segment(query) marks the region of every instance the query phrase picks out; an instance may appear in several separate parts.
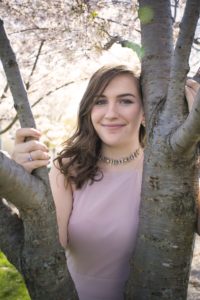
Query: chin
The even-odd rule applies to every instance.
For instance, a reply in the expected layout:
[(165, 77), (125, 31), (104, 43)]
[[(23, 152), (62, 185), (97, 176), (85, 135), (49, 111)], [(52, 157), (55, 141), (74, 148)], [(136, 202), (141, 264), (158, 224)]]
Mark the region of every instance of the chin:
[(104, 140), (103, 143), (108, 146), (113, 147), (120, 147), (124, 145), (125, 144), (121, 141), (113, 141), (109, 139), (110, 140)]

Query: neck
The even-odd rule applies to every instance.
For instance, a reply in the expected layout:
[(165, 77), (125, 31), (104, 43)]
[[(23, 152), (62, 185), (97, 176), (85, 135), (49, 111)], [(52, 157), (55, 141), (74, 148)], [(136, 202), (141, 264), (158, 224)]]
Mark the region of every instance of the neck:
[(133, 153), (139, 148), (141, 148), (140, 143), (138, 142), (132, 147), (124, 147), (124, 144), (123, 147), (115, 147), (104, 145), (102, 146), (101, 155), (104, 156), (114, 159), (119, 159), (123, 157), (127, 157), (131, 155)]

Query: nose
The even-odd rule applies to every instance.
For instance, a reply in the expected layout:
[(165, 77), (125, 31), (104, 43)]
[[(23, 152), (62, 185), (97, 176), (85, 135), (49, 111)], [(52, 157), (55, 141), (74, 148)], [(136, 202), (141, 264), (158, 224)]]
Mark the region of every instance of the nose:
[(106, 118), (113, 118), (117, 117), (119, 113), (118, 108), (116, 103), (109, 103), (107, 107), (107, 109), (105, 115)]

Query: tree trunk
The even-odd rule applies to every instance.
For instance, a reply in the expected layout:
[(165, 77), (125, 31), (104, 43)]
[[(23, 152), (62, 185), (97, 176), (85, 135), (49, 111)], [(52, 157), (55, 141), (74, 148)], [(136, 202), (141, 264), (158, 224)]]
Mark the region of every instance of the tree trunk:
[[(189, 119), (185, 120), (188, 113), (184, 99), (184, 86), (187, 73), (190, 49), (199, 15), (200, 4), (198, 0), (188, 1), (182, 23), (175, 50), (171, 46), (172, 37), (170, 27), (170, 1), (166, 1), (144, 0), (140, 0), (140, 9), (147, 6), (153, 11), (153, 17), (148, 24), (142, 24), (142, 36), (146, 52), (143, 60), (142, 69), (147, 132), (147, 145), (145, 149), (145, 156), (139, 233), (136, 247), (131, 265), (131, 275), (128, 282), (126, 292), (126, 299), (153, 300), (183, 300), (187, 298), (187, 290), (193, 246), (193, 241), (197, 218), (197, 208), (196, 204), (198, 183), (197, 170), (197, 156), (194, 151), (200, 136), (200, 110), (200, 96), (197, 97), (196, 112), (194, 108)], [(166, 24), (167, 32), (162, 30)]]
[(168, 299), (181, 300), (186, 299), (189, 274), (192, 254), (194, 233), (197, 215), (196, 213), (194, 188), (195, 182), (197, 188), (197, 177), (195, 177), (195, 157), (186, 155), (182, 156), (174, 154), (166, 144), (165, 140), (161, 138), (159, 132), (160, 128), (158, 127), (154, 134), (156, 137), (154, 147), (147, 147), (145, 153), (145, 164), (143, 182), (142, 201), (140, 217), (140, 224), (139, 235), (133, 263), (133, 270), (129, 282), (129, 293), (126, 299), (138, 299), (142, 300), (155, 299)]
[[(19, 211), (19, 215), (14, 214), (7, 204), (3, 200), (0, 204), (0, 232), (1, 236), (0, 241), (0, 247), (10, 260), (22, 274), (29, 292), (31, 299), (36, 300), (57, 299), (62, 300), (73, 300), (78, 299), (71, 277), (67, 269), (64, 250), (59, 243), (55, 209), (48, 178), (48, 173), (46, 168), (40, 168), (30, 175), (20, 166), (0, 152), (0, 197), (5, 198), (17, 207)], [(22, 127), (35, 127), (35, 123), (29, 105), (28, 100), (14, 54), (7, 38), (1, 20), (0, 25), (0, 55), (7, 78), (13, 97), (18, 116)]]

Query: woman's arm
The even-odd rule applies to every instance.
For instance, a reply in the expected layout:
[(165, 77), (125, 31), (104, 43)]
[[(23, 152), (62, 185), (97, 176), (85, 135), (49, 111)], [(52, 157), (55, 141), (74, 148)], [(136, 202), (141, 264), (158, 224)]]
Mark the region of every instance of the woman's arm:
[[(38, 141), (41, 135), (40, 131), (32, 128), (22, 128), (16, 131), (15, 145), (12, 157), (15, 161), (21, 165), (30, 173), (35, 169), (44, 166), (48, 165), (49, 159), (48, 148), (42, 143)], [(66, 188), (64, 182), (64, 177), (56, 166), (53, 165), (49, 175), (51, 188), (56, 209), (57, 220), (58, 226), (59, 236), (60, 242), (63, 247), (67, 247), (67, 227), (72, 208), (72, 191), (69, 183)], [(26, 141), (29, 136), (33, 140)], [(30, 161), (30, 154), (32, 159)]]
[(54, 164), (52, 167), (49, 175), (51, 188), (53, 196), (56, 209), (57, 221), (58, 225), (59, 237), (61, 245), (65, 248), (66, 248), (68, 239), (67, 234), (68, 223), (72, 209), (73, 199), (72, 189), (70, 184), (65, 184), (64, 176)]

